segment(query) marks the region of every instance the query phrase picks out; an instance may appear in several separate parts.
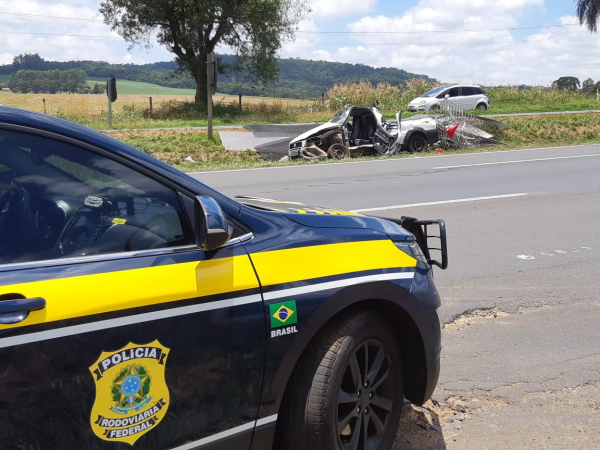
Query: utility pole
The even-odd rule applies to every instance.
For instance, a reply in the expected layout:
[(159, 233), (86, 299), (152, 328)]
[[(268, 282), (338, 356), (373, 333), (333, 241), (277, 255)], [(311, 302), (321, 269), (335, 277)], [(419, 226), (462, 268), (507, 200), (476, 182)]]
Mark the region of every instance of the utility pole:
[(212, 118), (213, 120), (212, 102), (214, 83), (214, 67), (213, 69), (215, 55), (213, 51), (207, 55), (207, 96), (208, 118), (208, 138), (213, 140), (213, 127)]
[(110, 81), (107, 83), (107, 87), (108, 107), (108, 122), (109, 128), (112, 128), (112, 103), (111, 99), (112, 83), (111, 84)]

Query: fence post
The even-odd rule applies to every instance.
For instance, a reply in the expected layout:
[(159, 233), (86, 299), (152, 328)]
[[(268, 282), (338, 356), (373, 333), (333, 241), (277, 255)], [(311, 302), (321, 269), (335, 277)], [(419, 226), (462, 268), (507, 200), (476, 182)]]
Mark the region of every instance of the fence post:
[(153, 106), (153, 101), (151, 95), (149, 98), (150, 114), (152, 114)]
[(242, 95), (243, 94), (239, 93), (239, 108), (241, 112), (242, 109)]
[(321, 99), (321, 104), (324, 105), (324, 100), (325, 102), (324, 97), (324, 92), (322, 92)]
[(43, 106), (44, 114), (46, 114), (46, 101), (44, 97), (43, 99)]

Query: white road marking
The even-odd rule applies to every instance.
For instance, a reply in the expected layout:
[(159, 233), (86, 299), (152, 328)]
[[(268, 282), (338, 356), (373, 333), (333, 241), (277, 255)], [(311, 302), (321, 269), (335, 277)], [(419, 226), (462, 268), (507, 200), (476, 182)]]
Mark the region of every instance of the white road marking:
[(389, 158), (383, 157), (376, 159), (361, 161), (347, 161), (334, 163), (330, 162), (318, 164), (304, 164), (280, 166), (239, 169), (231, 169), (208, 171), (203, 171), (185, 172), (189, 175), (238, 172), (251, 171), (273, 170), (282, 169), (299, 169), (325, 167), (346, 164), (361, 164), (384, 163), (388, 164), (396, 162), (417, 161), (425, 159), (438, 158), (465, 157), (469, 156), (503, 154), (506, 153), (527, 152), (541, 150), (570, 149), (571, 148), (590, 147), (594, 144), (581, 144), (577, 145), (533, 148), (521, 149), (505, 150), (486, 152), (453, 153), (443, 154), (439, 154), (428, 156), (422, 156), (418, 155), (401, 158)]
[(509, 164), (529, 162), (534, 162), (554, 160), (569, 159), (577, 158), (596, 157), (600, 156), (600, 153), (598, 154), (577, 155), (556, 157), (521, 160), (502, 161), (481, 163), (469, 164), (462, 165), (446, 166), (435, 167), (432, 169), (443, 169), (458, 168), (480, 166), (492, 165)]
[(531, 260), (535, 259), (534, 256), (528, 255), (517, 255), (517, 258), (523, 260)]
[(351, 212), (357, 213), (389, 210), (405, 208), (425, 206), (440, 205), (444, 204), (468, 202), (506, 198), (519, 197), (540, 194), (543, 192), (538, 193), (521, 193), (490, 196), (449, 200), (420, 203), (409, 204), (388, 206), (353, 210)]
[(566, 254), (567, 252), (563, 250), (555, 250), (556, 253), (562, 254)]

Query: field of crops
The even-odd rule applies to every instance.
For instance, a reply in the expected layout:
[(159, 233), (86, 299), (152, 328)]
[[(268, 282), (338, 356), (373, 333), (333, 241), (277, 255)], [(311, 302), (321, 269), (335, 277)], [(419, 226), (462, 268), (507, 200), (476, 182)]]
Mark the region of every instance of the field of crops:
[[(119, 92), (118, 99), (112, 106), (114, 128), (139, 128), (201, 126), (206, 125), (206, 114), (193, 105), (194, 96), (177, 94), (181, 90), (173, 89), (171, 94), (134, 93), (144, 91), (137, 85), (156, 86), (147, 83), (119, 82)], [(0, 104), (46, 113), (70, 120), (98, 129), (107, 129), (108, 109), (106, 94), (23, 94), (7, 92), (0, 92)], [(291, 122), (301, 119), (300, 112), (310, 112), (306, 106), (312, 102), (299, 100), (252, 97), (243, 97), (240, 109), (238, 96), (215, 95), (213, 99), (215, 116), (214, 125)], [(150, 109), (150, 97), (154, 108)]]
[[(403, 91), (385, 82), (375, 86), (367, 82), (339, 85), (329, 90), (323, 103), (319, 99), (314, 101), (248, 97), (243, 97), (241, 109), (236, 96), (213, 96), (215, 125), (240, 125), (266, 123), (318, 122), (327, 120), (344, 105), (366, 105), (379, 101), (379, 107), (387, 118), (393, 118), (400, 108), (406, 112), (408, 102), (434, 86), (422, 79), (415, 79), (408, 82)], [(206, 112), (193, 104), (194, 90), (172, 89), (150, 84), (122, 80), (118, 82), (119, 98), (113, 105), (113, 129), (200, 126), (207, 125)], [(589, 110), (600, 109), (600, 101), (594, 96), (588, 96), (578, 92), (560, 91), (541, 86), (528, 89), (512, 87), (499, 87), (487, 89), (491, 102), (491, 110), (486, 112), (477, 111), (473, 113), (504, 114), (508, 113)], [(23, 94), (0, 92), (0, 103), (7, 105), (38, 111), (68, 119), (96, 129), (107, 129), (107, 96), (90, 94)], [(88, 83), (105, 83), (103, 78), (91, 78)], [(154, 107), (150, 110), (150, 96)]]

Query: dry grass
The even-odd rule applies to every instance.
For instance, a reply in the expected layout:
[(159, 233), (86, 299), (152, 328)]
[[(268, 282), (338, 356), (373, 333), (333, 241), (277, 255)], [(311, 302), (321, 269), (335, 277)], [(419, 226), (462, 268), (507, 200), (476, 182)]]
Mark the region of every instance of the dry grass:
[[(108, 107), (106, 95), (102, 94), (24, 94), (5, 92), (0, 92), (0, 104), (60, 116), (67, 116), (73, 118), (85, 116), (89, 117), (106, 114)], [(160, 108), (162, 103), (171, 101), (186, 102), (193, 102), (195, 97), (184, 95), (140, 95), (126, 94), (119, 96), (117, 101), (112, 105), (113, 113), (118, 113), (136, 108), (142, 109), (149, 108), (149, 97), (153, 98), (153, 107)], [(242, 100), (242, 105), (272, 105), (278, 103), (286, 107), (295, 107), (307, 104), (307, 100), (267, 98), (244, 96)], [(235, 96), (215, 95), (213, 100), (215, 104), (239, 104), (239, 98)]]

